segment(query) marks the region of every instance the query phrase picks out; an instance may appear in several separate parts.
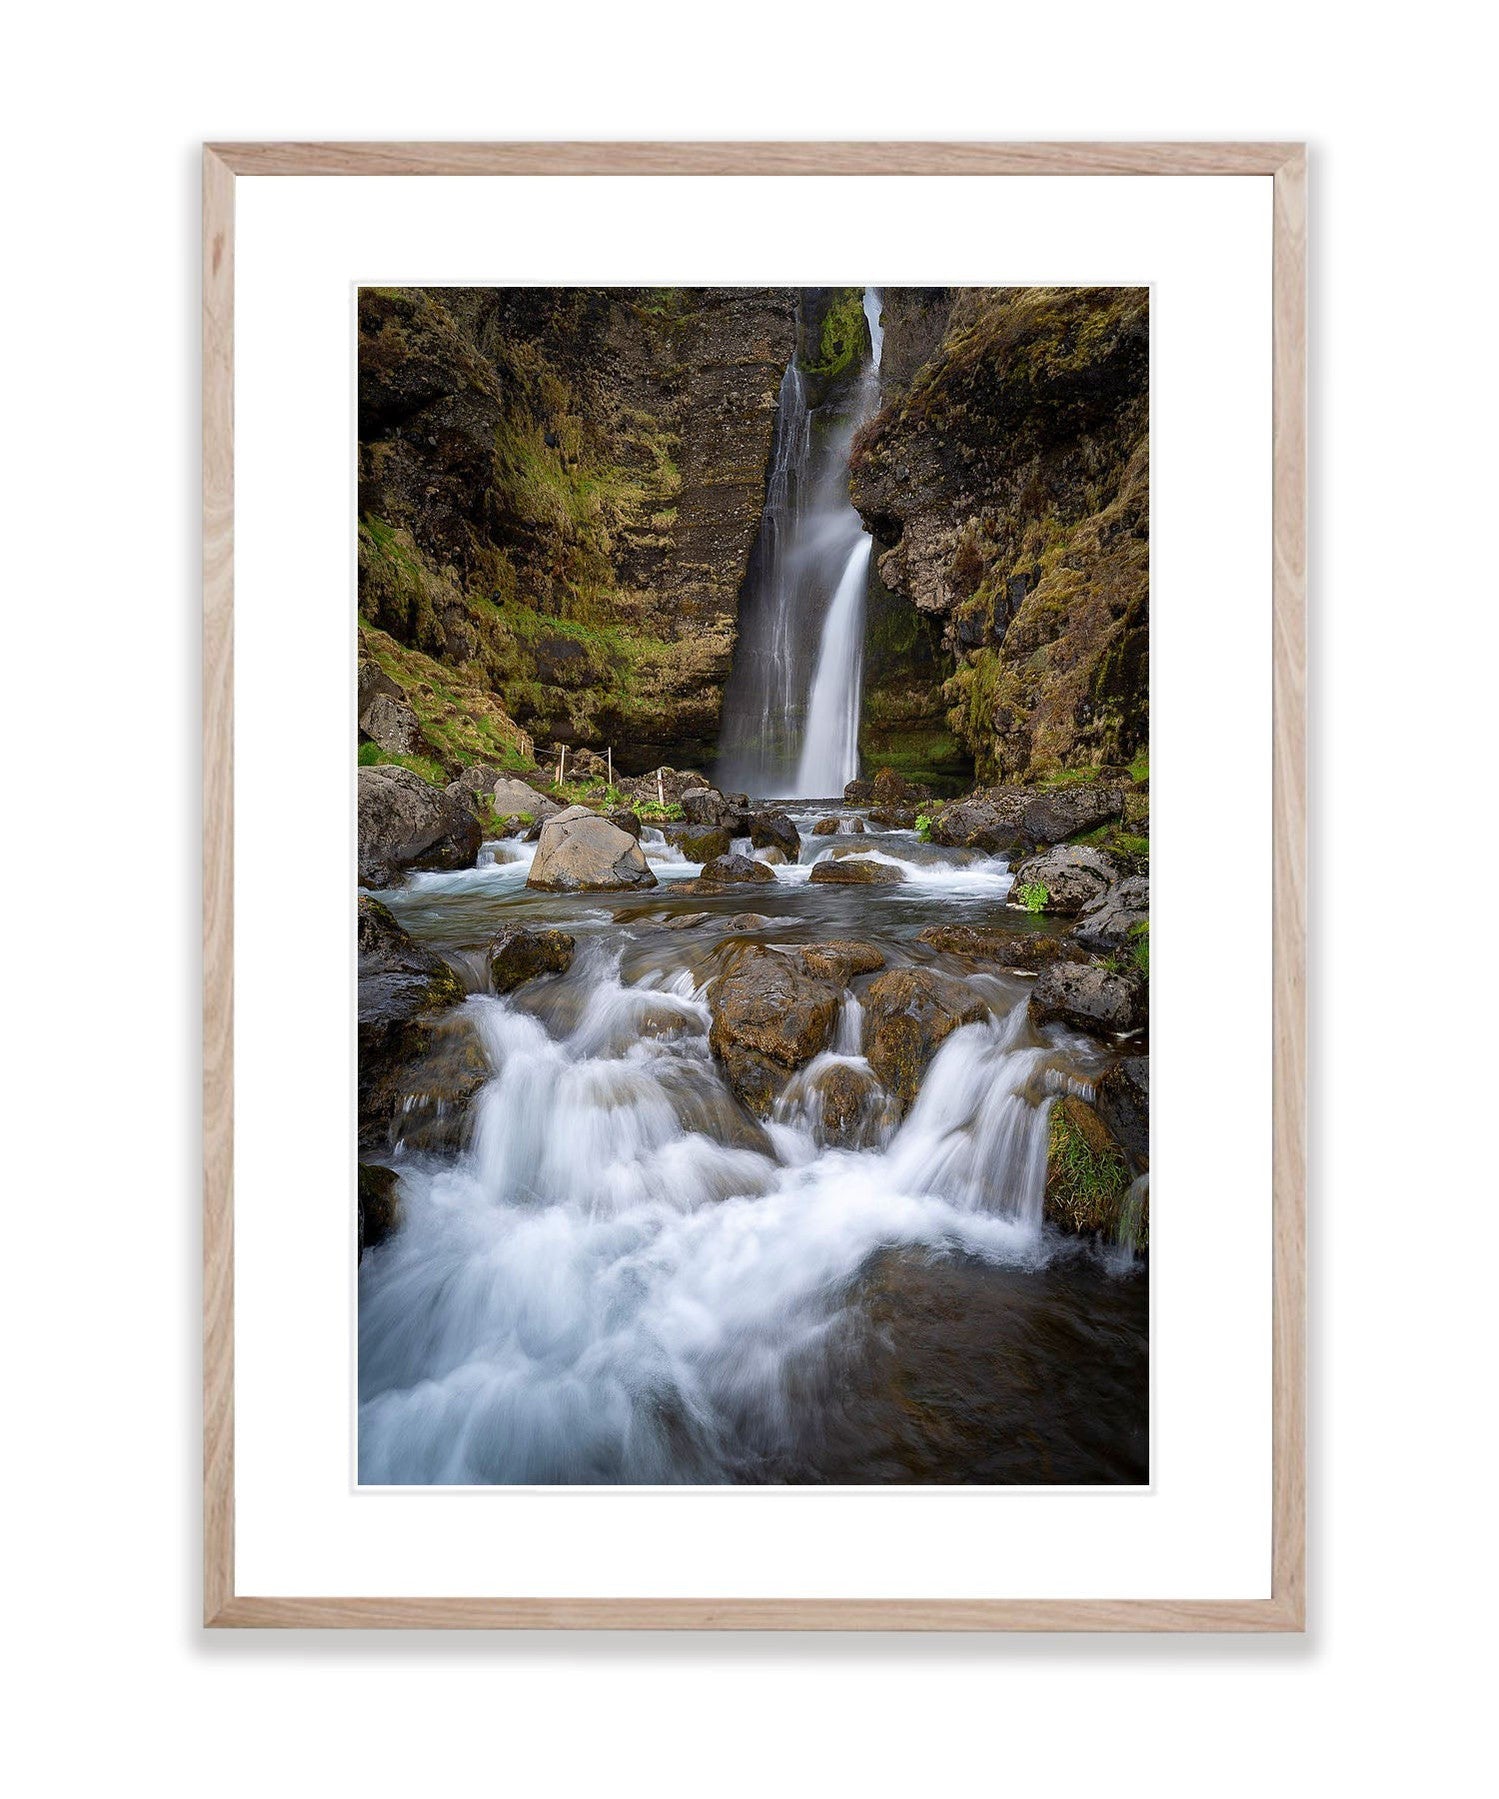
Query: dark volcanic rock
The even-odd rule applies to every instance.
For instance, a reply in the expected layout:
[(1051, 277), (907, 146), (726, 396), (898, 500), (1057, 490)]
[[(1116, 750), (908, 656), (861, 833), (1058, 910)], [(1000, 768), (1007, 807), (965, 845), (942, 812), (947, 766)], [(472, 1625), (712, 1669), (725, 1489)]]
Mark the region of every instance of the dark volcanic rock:
[(863, 1050), (873, 1070), (886, 1089), (905, 1105), (911, 1104), (933, 1056), (953, 1030), (988, 1016), (989, 1005), (958, 979), (929, 969), (896, 969), (880, 976), (864, 993)]
[(790, 863), (796, 862), (800, 854), (801, 838), (790, 818), (781, 810), (753, 812), (749, 822), (749, 834), (753, 847), (765, 849), (778, 848)]
[(831, 856), (813, 865), (809, 881), (814, 884), (876, 885), (900, 883), (905, 877), (899, 867), (865, 857), (843, 857)]
[(1138, 940), (1140, 926), (1149, 924), (1149, 880), (1147, 876), (1129, 876), (1108, 889), (1082, 912), (1072, 934), (1080, 944), (1091, 950), (1110, 951), (1131, 949)]
[(750, 817), (748, 797), (743, 794), (725, 795), (712, 787), (686, 790), (679, 801), (686, 822), (701, 828), (723, 827), (735, 835), (742, 835), (748, 830)]
[(470, 805), (425, 782), (419, 775), (397, 765), (378, 765), (358, 770), (358, 878), (362, 887), (379, 889), (396, 883), (407, 869), (447, 870), (474, 867), (483, 836)]
[(561, 930), (513, 926), (501, 930), (490, 942), (487, 955), (493, 989), (498, 994), (506, 994), (524, 982), (542, 974), (565, 972), (571, 965), (575, 950), (575, 939)]
[(1052, 965), (1041, 974), (1029, 999), (1030, 1016), (1037, 1025), (1057, 1020), (1097, 1036), (1108, 1037), (1138, 1030), (1146, 1024), (1148, 1013), (1148, 988), (1144, 977), (1133, 971), (1118, 974), (1097, 964), (1067, 962)]
[(361, 1257), (365, 1250), (376, 1246), (394, 1231), (399, 1221), (398, 1176), (391, 1168), (362, 1162), (358, 1166), (358, 1246)]
[(845, 804), (868, 804), (874, 800), (874, 784), (872, 780), (864, 779), (855, 779), (846, 784), (843, 795)]
[(767, 1115), (789, 1074), (826, 1048), (833, 1034), (841, 999), (834, 987), (807, 978), (790, 958), (762, 946), (749, 945), (714, 986), (710, 1000), (713, 1017), (709, 1044), (721, 1063), (730, 1086), (750, 1110), (762, 1116)]
[(773, 883), (776, 879), (773, 869), (766, 864), (753, 858), (735, 854), (724, 854), (716, 857), (705, 865), (699, 880), (692, 885), (696, 890), (703, 891), (742, 884)]
[(1041, 911), (1066, 915), (1077, 914), (1101, 902), (1122, 874), (1118, 863), (1104, 852), (1085, 846), (1062, 845), (1054, 847), (1019, 864), (1013, 871), (1013, 885), (1008, 896), (1011, 904), (1024, 904), (1023, 890), (1045, 889)]
[(1149, 1060), (1146, 1055), (1125, 1058), (1111, 1066), (1098, 1083), (1095, 1103), (1098, 1113), (1127, 1156), (1133, 1175), (1139, 1175), (1149, 1168)]
[(1040, 847), (1060, 842), (1124, 818), (1124, 791), (1119, 786), (1090, 782), (1070, 785), (1039, 793), (1027, 800), (1020, 812), (1021, 837), (1027, 842)]
[(448, 963), (407, 934), (380, 902), (362, 895), (358, 902), (358, 1082), (360, 1144), (383, 1147), (390, 1142), (402, 1099), (410, 1089), (411, 1070), (433, 1048), (442, 1014), (461, 1003), (466, 993), (462, 982)]

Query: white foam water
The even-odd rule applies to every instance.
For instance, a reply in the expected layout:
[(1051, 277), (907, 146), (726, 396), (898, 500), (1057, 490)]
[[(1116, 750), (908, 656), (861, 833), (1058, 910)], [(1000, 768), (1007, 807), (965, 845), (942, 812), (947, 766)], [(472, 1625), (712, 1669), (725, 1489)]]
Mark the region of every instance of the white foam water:
[[(565, 1039), (500, 999), (469, 1000), (495, 1073), (478, 1100), (472, 1145), (453, 1166), (407, 1162), (401, 1177), (402, 1228), (361, 1264), (359, 1476), (366, 1484), (727, 1481), (747, 1455), (774, 1452), (794, 1428), (796, 1374), (821, 1355), (861, 1272), (881, 1248), (910, 1245), (1036, 1268), (1058, 1249), (1040, 1225), (1049, 1094), (1038, 1073), (1049, 1052), (1027, 1043), (1023, 1010), (955, 1031), (933, 1061), (916, 1104), (900, 1128), (863, 1152), (818, 1149), (811, 1119), (791, 1100), (763, 1132), (749, 1126), (720, 1082), (707, 1048), (708, 1008), (690, 977), (681, 974), (625, 987), (615, 973), (601, 978)], [(859, 1002), (849, 1000), (828, 1058), (861, 1064)]]

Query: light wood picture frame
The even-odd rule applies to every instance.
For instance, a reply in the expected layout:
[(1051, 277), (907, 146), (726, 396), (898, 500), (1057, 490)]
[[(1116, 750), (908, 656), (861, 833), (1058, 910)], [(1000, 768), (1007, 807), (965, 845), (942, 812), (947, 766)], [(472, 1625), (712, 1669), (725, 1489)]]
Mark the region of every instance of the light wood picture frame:
[[(1133, 1631), (1295, 1632), (1304, 1629), (1306, 1608), (1306, 147), (1297, 143), (233, 143), (207, 145), (203, 154), (203, 1613), (205, 1625), (278, 1628), (752, 1629), (817, 1631)], [(235, 181), (241, 176), (1269, 176), (1273, 180), (1273, 1226), (1271, 1591), (1268, 1599), (1170, 1600), (260, 1596), (237, 1589), (234, 1467), (233, 738)]]

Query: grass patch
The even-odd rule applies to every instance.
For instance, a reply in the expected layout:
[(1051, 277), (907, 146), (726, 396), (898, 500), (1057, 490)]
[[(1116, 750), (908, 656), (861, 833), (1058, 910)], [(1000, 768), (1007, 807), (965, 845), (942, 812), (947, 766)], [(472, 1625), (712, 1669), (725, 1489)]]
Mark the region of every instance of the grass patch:
[(1103, 1232), (1111, 1238), (1118, 1229), (1131, 1178), (1125, 1157), (1112, 1147), (1105, 1147), (1106, 1136), (1091, 1109), (1064, 1099), (1053, 1106), (1049, 1126), (1047, 1184), (1047, 1209), (1081, 1233)]
[(358, 766), (363, 767), (383, 765), (396, 765), (410, 770), (435, 787), (445, 787), (448, 778), (441, 764), (430, 758), (417, 755), (389, 754), (370, 741), (358, 747)]

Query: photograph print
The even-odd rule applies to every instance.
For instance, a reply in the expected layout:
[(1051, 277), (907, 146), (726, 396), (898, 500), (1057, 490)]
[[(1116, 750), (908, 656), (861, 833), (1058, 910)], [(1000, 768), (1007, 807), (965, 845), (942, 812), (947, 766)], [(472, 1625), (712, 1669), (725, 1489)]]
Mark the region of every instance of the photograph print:
[(358, 292), (357, 667), (357, 1468), (361, 1485), (1141, 1485), (1149, 1482), (1149, 289), (853, 286), (838, 288), (363, 288)]

